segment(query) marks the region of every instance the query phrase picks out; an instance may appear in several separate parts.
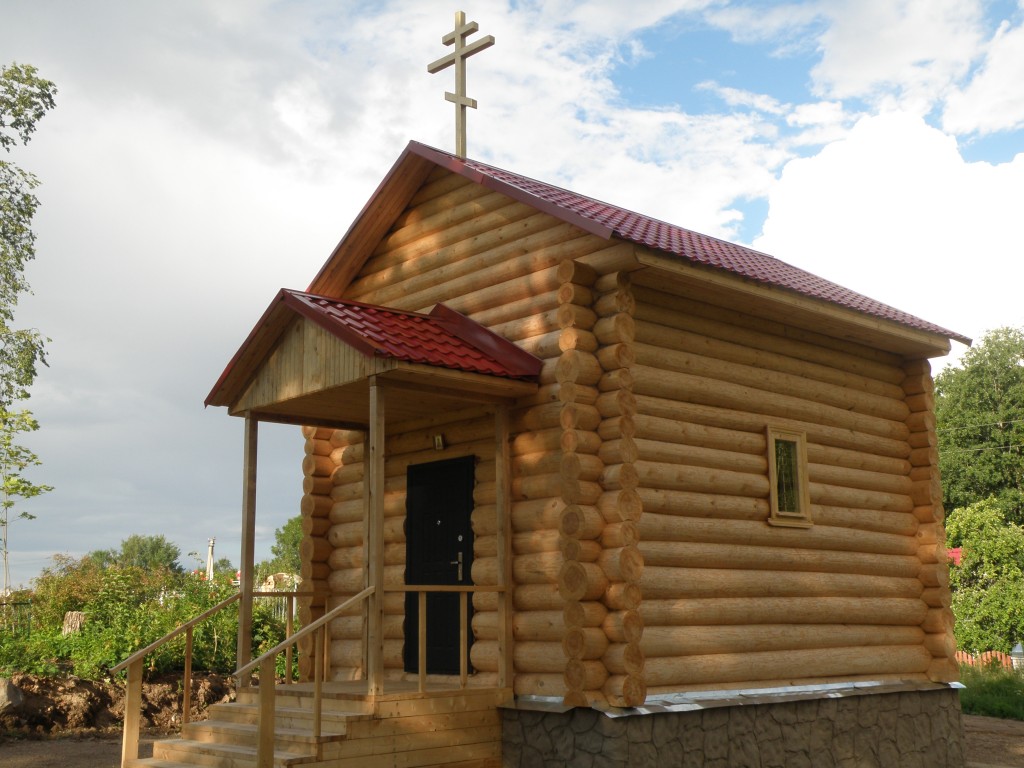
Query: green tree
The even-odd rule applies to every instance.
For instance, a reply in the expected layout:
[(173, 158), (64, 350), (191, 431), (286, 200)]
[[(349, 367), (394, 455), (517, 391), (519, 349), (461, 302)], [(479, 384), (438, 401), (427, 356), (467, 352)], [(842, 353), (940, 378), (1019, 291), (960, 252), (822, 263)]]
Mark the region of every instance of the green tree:
[(2, 534), (3, 594), (7, 595), (10, 587), (9, 558), (9, 526), (13, 516), (23, 519), (33, 519), (34, 515), (22, 510), (15, 509), (19, 502), (32, 498), (52, 490), (51, 486), (33, 483), (24, 476), (26, 469), (42, 464), (33, 452), (14, 442), (18, 434), (38, 430), (38, 424), (28, 411), (24, 410), (11, 412), (0, 408), (0, 482), (2, 486), (2, 510), (0, 514), (0, 534)]
[[(38, 364), (45, 364), (44, 338), (36, 329), (17, 329), (13, 327), (15, 309), (20, 296), (31, 291), (24, 277), (25, 264), (35, 257), (35, 235), (30, 225), (40, 202), (32, 192), (39, 184), (37, 177), (7, 160), (0, 160), (0, 408), (9, 409), (13, 401), (28, 397), (28, 389), (34, 380)], [(54, 105), (55, 84), (39, 77), (34, 66), (14, 64), (0, 68), (0, 149), (9, 154), (14, 146), (27, 144), (41, 119)]]
[(1008, 521), (1005, 507), (993, 497), (953, 511), (946, 520), (947, 546), (962, 548), (960, 566), (950, 566), (950, 583), (952, 594), (952, 609), (956, 618), (955, 633), (959, 647), (974, 652), (993, 650), (1008, 652), (1016, 641), (1024, 641), (1024, 526)]
[(959, 366), (945, 369), (936, 378), (936, 417), (940, 462), (944, 491), (944, 504), (947, 509), (959, 508), (995, 496), (1012, 522), (1024, 522), (1024, 333), (1020, 329), (1002, 328), (991, 332), (965, 354)]
[(300, 546), (303, 536), (301, 515), (297, 515), (286, 522), (282, 527), (275, 530), (275, 543), (271, 547), (271, 553), (274, 557), (271, 562), (275, 564), (275, 572), (283, 572), (291, 574), (299, 574), (301, 566)]
[(136, 568), (148, 571), (158, 571), (165, 570), (175, 573), (183, 573), (184, 570), (178, 561), (181, 554), (179, 547), (166, 539), (163, 535), (144, 535), (134, 534), (121, 541), (120, 549), (97, 550), (87, 555), (102, 567)]

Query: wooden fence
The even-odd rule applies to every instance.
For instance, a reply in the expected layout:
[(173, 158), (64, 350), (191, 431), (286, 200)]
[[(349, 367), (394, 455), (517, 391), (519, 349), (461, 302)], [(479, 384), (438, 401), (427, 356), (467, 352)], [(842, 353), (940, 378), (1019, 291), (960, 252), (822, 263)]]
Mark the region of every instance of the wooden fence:
[(957, 650), (955, 656), (956, 660), (960, 665), (964, 665), (980, 667), (991, 666), (1001, 666), (1007, 669), (1013, 669), (1012, 659), (1010, 655), (1002, 652), (994, 651), (989, 651), (978, 654), (971, 654), (961, 650)]

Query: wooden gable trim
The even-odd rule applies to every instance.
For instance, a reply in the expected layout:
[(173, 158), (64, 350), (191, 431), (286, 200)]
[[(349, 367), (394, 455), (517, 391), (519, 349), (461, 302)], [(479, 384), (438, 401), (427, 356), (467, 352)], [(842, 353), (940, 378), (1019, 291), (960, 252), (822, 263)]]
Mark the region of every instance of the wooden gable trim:
[(611, 240), (613, 229), (592, 219), (541, 199), (525, 190), (482, 173), (456, 158), (412, 140), (371, 197), (307, 289), (310, 294), (341, 297), (379, 243), (413, 199), (416, 193), (427, 180), (433, 170), (441, 168), (487, 190), (497, 192), (515, 201), (604, 240)]
[(305, 317), (294, 317), (275, 346), (260, 363), (245, 391), (231, 407), (232, 411), (259, 411), (275, 405), (326, 390), (351, 384), (391, 369), (397, 364), (394, 359), (369, 356)]
[(254, 372), (278, 343), (281, 336), (294, 319), (294, 314), (286, 309), (282, 300), (286, 293), (282, 289), (262, 315), (226, 367), (205, 400), (205, 406), (230, 406), (236, 401), (250, 384)]
[(416, 192), (427, 179), (435, 164), (413, 152), (411, 144), (402, 153), (337, 245), (324, 265), (307, 288), (307, 292), (327, 296), (340, 296), (389, 229), (394, 221), (404, 210)]
[(744, 311), (776, 319), (783, 317), (785, 321), (813, 331), (903, 355), (927, 358), (940, 357), (949, 353), (951, 346), (948, 337), (908, 327), (901, 324), (807, 297), (779, 287), (755, 282), (708, 267), (691, 263), (644, 247), (637, 247), (636, 256), (645, 268), (633, 273), (635, 284), (662, 290), (670, 290), (702, 300), (729, 306), (742, 298)]

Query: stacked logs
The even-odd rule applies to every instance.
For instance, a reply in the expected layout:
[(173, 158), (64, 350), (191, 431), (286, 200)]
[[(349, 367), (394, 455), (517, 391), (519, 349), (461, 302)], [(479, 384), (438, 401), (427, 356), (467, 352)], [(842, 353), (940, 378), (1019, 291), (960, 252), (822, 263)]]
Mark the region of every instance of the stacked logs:
[[(924, 679), (933, 655), (925, 646), (928, 607), (922, 602), (920, 549), (908, 439), (914, 422), (902, 385), (907, 376), (896, 356), (808, 332), (780, 328), (733, 310), (667, 295), (648, 285), (636, 285), (634, 369), (636, 469), (643, 512), (637, 527), (645, 567), (641, 576), (644, 674), (650, 692), (706, 687), (739, 687), (775, 681), (842, 680), (861, 677)], [(806, 434), (813, 527), (805, 529), (766, 526), (769, 511), (765, 428), (768, 424)]]
[(606, 466), (601, 479), (603, 492), (598, 505), (604, 522), (600, 563), (609, 583), (604, 600), (609, 610), (603, 625), (608, 647), (603, 659), (610, 676), (604, 689), (608, 701), (617, 706), (639, 706), (647, 697), (644, 673), (645, 659), (641, 644), (644, 625), (639, 610), (644, 559), (638, 547), (638, 528), (642, 507), (638, 490), (636, 427), (636, 410), (631, 369), (635, 359), (634, 345), (635, 327), (633, 316), (635, 302), (628, 273), (615, 271), (602, 275), (595, 285), (598, 295), (594, 306), (599, 318), (594, 330), (601, 345), (598, 355), (603, 372), (598, 386), (601, 393), (598, 400), (602, 421), (598, 431), (601, 441), (600, 456)]
[[(565, 696), (571, 688), (574, 701), (584, 701), (583, 691), (601, 687), (603, 667), (594, 661), (587, 632), (571, 632), (585, 626), (579, 610), (562, 611), (565, 600), (595, 599), (590, 581), (598, 571), (596, 542), (585, 543), (585, 535), (592, 534), (593, 516), (579, 510), (595, 502), (600, 465), (593, 431), (597, 424), (595, 378), (587, 376), (596, 343), (591, 330), (595, 318), (586, 305), (593, 274), (579, 271), (570, 260), (556, 265), (544, 282), (553, 278), (555, 287), (525, 301), (512, 301), (503, 309), (495, 308), (473, 316), (483, 323), (499, 321), (490, 327), (545, 361), (537, 395), (519, 400), (510, 415), (511, 441), (511, 513), (515, 618), (513, 622), (515, 686), (516, 693)], [(515, 305), (524, 319), (500, 321), (499, 312), (510, 313)], [(561, 534), (564, 519), (578, 521), (568, 523), (570, 535)], [(578, 438), (564, 442), (568, 433)]]
[[(559, 576), (576, 592), (582, 587), (588, 603), (595, 605), (604, 576), (596, 562), (596, 536), (599, 461), (594, 433), (599, 419), (594, 403), (600, 368), (594, 357), (596, 341), (591, 330), (595, 318), (582, 293), (562, 301), (559, 291), (568, 283), (586, 289), (586, 280), (573, 279), (571, 260), (607, 248), (605, 240), (439, 169), (431, 174), (346, 291), (348, 298), (426, 312), (439, 301), (465, 314), (546, 361), (537, 396), (520, 401), (511, 415), (513, 573), (515, 584), (516, 692), (565, 695), (567, 675), (578, 682), (577, 691), (599, 691), (604, 675), (593, 631), (567, 632), (566, 628), (599, 629), (603, 617), (599, 611), (570, 609), (567, 622), (551, 622), (552, 613), (563, 615)], [(472, 665), (487, 673), (497, 670), (497, 601), (493, 593), (474, 596)], [(473, 526), (478, 536), (497, 536), (479, 529), (495, 506), (493, 482), (478, 477)], [(498, 577), (495, 559), (477, 553), (472, 573), (475, 584), (493, 584)], [(573, 446), (564, 462), (561, 455), (561, 438), (568, 431), (585, 437), (584, 446)], [(568, 531), (580, 530), (580, 536), (560, 534), (564, 516)], [(566, 504), (563, 484), (577, 501)], [(576, 662), (567, 666), (567, 648)]]
[[(497, 584), (493, 415), (477, 408), (455, 413), (433, 415), (391, 426), (386, 441), (383, 560), (385, 588), (404, 586), (406, 557), (405, 522), (406, 471), (410, 465), (472, 455), (477, 457), (472, 524), (475, 536), (473, 574), (478, 583)], [(331, 439), (337, 466), (332, 476), (331, 505), (327, 535), (330, 546), (328, 584), (333, 605), (342, 602), (363, 589), (368, 555), (364, 519), (365, 435), (360, 431), (336, 430)], [(363, 663), (363, 623), (361, 606), (331, 622), (331, 659), (333, 679), (352, 679), (360, 677)], [(405, 599), (402, 591), (386, 591), (384, 598), (383, 655), (385, 679), (397, 679), (403, 677), (403, 659)], [(474, 661), (493, 670), (498, 662), (473, 646)], [(446, 447), (442, 452), (434, 449), (433, 436), (441, 433)], [(493, 676), (476, 676), (474, 685), (494, 684)], [(474, 603), (481, 610), (495, 610), (495, 606)]]
[[(440, 301), (503, 334), (494, 324), (523, 319), (540, 313), (536, 305), (531, 304), (532, 297), (557, 290), (556, 269), (561, 260), (590, 252), (604, 243), (599, 237), (584, 234), (577, 228), (438, 168), (429, 178), (375, 249), (355, 281), (344, 291), (347, 298), (410, 310), (427, 311)], [(496, 309), (495, 316), (486, 321), (477, 314)], [(520, 338), (534, 335), (525, 331)]]
[(934, 412), (934, 388), (928, 360), (915, 360), (904, 365), (905, 378), (902, 384), (911, 413), (908, 419), (911, 471), (910, 476), (913, 483), (914, 515), (919, 524), (916, 536), (921, 567), (919, 579), (924, 587), (921, 598), (929, 608), (921, 626), (926, 633), (924, 641), (933, 658), (927, 672), (929, 679), (938, 682), (953, 682), (960, 678), (955, 656), (955, 643), (943, 520), (943, 513)]
[[(328, 559), (329, 572), (328, 583), (332, 607), (343, 602), (361, 590), (364, 585), (363, 566), (365, 555), (364, 501), (363, 496), (365, 433), (354, 430), (334, 430), (330, 439), (335, 468), (330, 477), (331, 484), (327, 539), (331, 549)], [(363, 660), (361, 650), (363, 605), (352, 609), (344, 616), (333, 621), (329, 628), (331, 640), (331, 671), (333, 679), (355, 679), (362, 674)], [(352, 655), (351, 645), (356, 647), (357, 662), (345, 664), (345, 651)], [(344, 573), (346, 584), (338, 584), (338, 573)]]
[[(598, 539), (603, 525), (594, 504), (598, 490), (596, 484), (605, 466), (597, 454), (601, 443), (592, 414), (599, 395), (594, 376), (597, 369), (592, 342), (585, 346), (580, 343), (580, 333), (596, 335), (595, 327), (599, 320), (591, 308), (594, 302), (593, 285), (597, 277), (592, 268), (567, 260), (559, 268), (559, 326), (566, 339), (564, 356), (555, 371), (561, 406), (560, 466), (562, 507), (557, 527), (559, 548), (563, 559), (558, 578), (564, 629), (561, 641), (565, 662), (563, 701), (568, 706), (586, 706), (596, 700), (604, 701), (602, 689), (608, 675), (601, 659), (609, 645), (599, 622), (606, 612), (599, 600), (600, 578), (595, 584), (596, 566), (603, 551)], [(585, 424), (581, 414), (592, 417)]]
[[(303, 477), (303, 495), (300, 506), (303, 536), (300, 545), (301, 567), (301, 591), (313, 593), (298, 600), (299, 620), (304, 625), (321, 617), (331, 606), (327, 606), (329, 566), (327, 562), (330, 552), (330, 546), (326, 538), (329, 521), (328, 517), (332, 502), (330, 494), (332, 484), (331, 477), (336, 462), (332, 456), (333, 447), (330, 441), (333, 430), (313, 427), (302, 427), (305, 455), (302, 463)], [(300, 642), (299, 669), (301, 679), (308, 680), (312, 673), (312, 657), (309, 641)]]

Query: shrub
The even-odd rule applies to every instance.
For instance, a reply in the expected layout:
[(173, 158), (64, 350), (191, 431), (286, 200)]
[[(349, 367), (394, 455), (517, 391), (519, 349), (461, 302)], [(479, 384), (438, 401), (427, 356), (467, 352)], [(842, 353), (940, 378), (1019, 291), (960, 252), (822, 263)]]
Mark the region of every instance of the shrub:
[(960, 691), (961, 708), (964, 713), (1009, 719), (1024, 720), (1024, 677), (1019, 671), (1005, 668), (999, 665), (975, 666), (961, 666), (961, 680), (966, 687)]
[[(104, 677), (110, 668), (237, 592), (228, 574), (219, 574), (210, 582), (202, 575), (115, 565), (100, 567), (92, 557), (76, 561), (69, 558), (56, 558), (53, 566), (39, 577), (34, 598), (31, 637), (27, 639), (0, 632), (0, 675), (20, 671), (46, 675), (69, 672), (84, 678)], [(238, 609), (237, 602), (195, 626), (193, 633), (193, 669), (229, 673), (235, 670)], [(258, 654), (284, 639), (284, 623), (256, 600), (253, 619), (253, 651)], [(183, 669), (186, 637), (184, 632), (145, 659), (147, 668), (153, 671), (175, 671)], [(64, 637), (61, 633), (65, 611), (80, 610), (87, 616), (81, 631)]]

